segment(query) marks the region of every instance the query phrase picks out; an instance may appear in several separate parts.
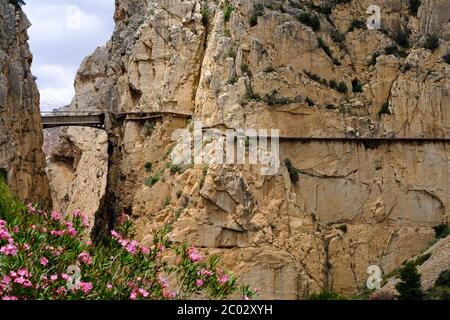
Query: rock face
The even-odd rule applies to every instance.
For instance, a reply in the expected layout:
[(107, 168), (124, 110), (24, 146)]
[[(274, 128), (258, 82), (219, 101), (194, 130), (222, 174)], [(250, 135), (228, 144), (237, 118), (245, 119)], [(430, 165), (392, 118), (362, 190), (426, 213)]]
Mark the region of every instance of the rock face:
[[(168, 223), (176, 240), (189, 241), (209, 254), (216, 254), (246, 282), (261, 289), (261, 298), (301, 299), (324, 288), (350, 295), (365, 285), (369, 265), (379, 265), (386, 274), (425, 248), (434, 236), (432, 226), (449, 222), (449, 153), (446, 139), (450, 138), (449, 65), (441, 57), (449, 51), (448, 28), (445, 1), (423, 1), (417, 15), (411, 13), (406, 1), (385, 0), (381, 4), (383, 30), (366, 30), (366, 10), (373, 1), (355, 0), (337, 4), (332, 1), (204, 1), (116, 1), (116, 28), (110, 41), (83, 61), (76, 78), (76, 93), (71, 109), (108, 111), (109, 159), (107, 190), (102, 205), (108, 207), (97, 212), (98, 224), (113, 225), (112, 209), (123, 210), (136, 220), (138, 240), (149, 244), (153, 232)], [(170, 138), (177, 128), (193, 129), (192, 119), (202, 121), (203, 127), (226, 128), (280, 129), (281, 168), (274, 176), (262, 176), (259, 165), (173, 165), (169, 155), (175, 144)], [(441, 38), (439, 47), (433, 51), (421, 45), (431, 30)], [(308, 26), (306, 13), (319, 18), (321, 28)], [(135, 112), (160, 115), (156, 118), (131, 118)], [(344, 140), (370, 137), (387, 139), (382, 141)], [(298, 182), (291, 178), (292, 171), (298, 171)], [(283, 159), (289, 159), (294, 169), (284, 164)], [(332, 139), (308, 141), (308, 137)], [(207, 149), (211, 142), (205, 138), (203, 144)], [(427, 138), (420, 141), (403, 138)]]
[(51, 204), (50, 190), (45, 172), (45, 158), (42, 150), (43, 136), (40, 120), (39, 107), (39, 95), (34, 78), (30, 70), (32, 59), (28, 44), (27, 30), (30, 24), (23, 12), (7, 1), (1, 1), (0, 6), (0, 171), (7, 176), (7, 182), (13, 192), (23, 200), (35, 203), (39, 203), (45, 207)]
[(71, 128), (66, 128), (60, 133), (60, 137), (53, 147), (50, 158), (48, 159), (47, 172), (49, 177), (54, 209), (64, 213), (72, 212), (77, 209), (87, 213), (92, 223), (94, 220), (93, 214), (98, 208), (106, 186), (107, 162), (107, 134), (102, 130), (91, 128)]

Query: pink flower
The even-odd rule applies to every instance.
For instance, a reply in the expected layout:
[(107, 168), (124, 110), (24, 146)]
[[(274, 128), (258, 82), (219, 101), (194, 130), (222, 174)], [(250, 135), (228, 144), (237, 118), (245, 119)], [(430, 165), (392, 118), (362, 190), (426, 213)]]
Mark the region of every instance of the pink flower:
[(203, 269), (202, 269), (197, 273), (202, 276), (206, 276), (209, 277), (213, 275), (213, 272), (209, 270)]
[(70, 277), (68, 274), (63, 273), (62, 272), (61, 277), (63, 280), (68, 280)]
[(56, 221), (60, 221), (61, 220), (61, 216), (60, 213), (56, 212), (58, 211), (53, 210), (51, 213), (51, 219)]
[(56, 291), (57, 295), (63, 295), (67, 292), (66, 288), (62, 286), (63, 287), (61, 287)]
[(31, 214), (29, 215), (34, 215), (36, 212), (36, 210), (31, 203), (28, 203), (27, 206), (28, 212)]
[(199, 252), (194, 248), (196, 247), (192, 247), (188, 249), (188, 253), (189, 259), (193, 262), (199, 262), (197, 261), (201, 260), (201, 256)]
[(171, 300), (175, 298), (176, 294), (176, 293), (165, 288), (164, 290), (163, 288), (163, 297), (167, 299), (170, 299)]
[(218, 280), (219, 284), (223, 285), (227, 282), (229, 281), (229, 276), (225, 274), (221, 275), (220, 275)]
[(18, 232), (19, 234), (19, 228), (20, 227), (16, 226), (13, 228), (13, 232), (17, 234)]
[(19, 269), (17, 272), (17, 273), (19, 276), (28, 277), (30, 276), (30, 274), (26, 268), (21, 268), (23, 269)]
[(86, 294), (90, 292), (93, 289), (93, 285), (91, 283), (87, 282), (80, 282), (81, 290)]
[(140, 288), (139, 290), (138, 288), (138, 291), (141, 296), (145, 298), (149, 296), (149, 293), (145, 290)]
[(141, 247), (141, 253), (145, 255), (150, 253), (150, 249), (146, 247)]
[(108, 290), (112, 290), (113, 287), (112, 284), (108, 283), (106, 286), (106, 287)]
[(12, 244), (8, 244), (0, 248), (0, 253), (3, 254), (7, 256), (11, 255), (12, 256), (16, 256), (17, 254), (17, 247), (14, 245)]
[(76, 209), (75, 211), (74, 209), (73, 215), (75, 218), (80, 217), (81, 213), (82, 212), (78, 209)]
[(80, 261), (83, 263), (88, 264), (86, 265), (91, 265), (92, 263), (92, 257), (88, 254), (90, 253), (84, 252), (82, 252), (79, 256)]
[(88, 217), (84, 212), (82, 215), (82, 222), (83, 226), (88, 227), (89, 227), (89, 221)]
[(121, 235), (119, 233), (114, 230), (112, 230), (111, 233), (112, 237), (116, 239), (121, 239)]
[(126, 245), (125, 246), (125, 250), (131, 254), (133, 255), (137, 253), (136, 252), (138, 247), (138, 242), (135, 240), (134, 240), (130, 242)]
[(137, 296), (137, 293), (134, 291), (133, 290), (130, 296), (131, 301), (132, 300), (136, 300)]
[(51, 281), (56, 281), (58, 279), (58, 275), (54, 274), (56, 275), (51, 275), (50, 278)]
[(7, 285), (11, 282), (11, 278), (10, 277), (5, 275), (5, 277), (4, 275), (1, 282), (3, 285)]
[(11, 236), (10, 235), (6, 228), (4, 229), (5, 228), (0, 228), (0, 240), (9, 240)]
[(67, 229), (67, 233), (72, 236), (76, 238), (77, 232), (74, 228), (72, 222), (66, 222)]
[(45, 257), (41, 257), (39, 261), (42, 266), (47, 266), (49, 261)]
[(199, 287), (203, 286), (204, 282), (204, 280), (200, 279), (199, 278), (196, 282), (196, 286)]
[(63, 236), (65, 233), (65, 231), (63, 230), (51, 230), (50, 233), (52, 235), (59, 237)]
[(14, 283), (23, 285), (25, 287), (29, 287), (31, 286), (31, 282), (27, 279), (23, 277), (19, 277), (15, 279), (14, 278)]
[(5, 301), (10, 300), (18, 300), (17, 297), (13, 296), (3, 296), (2, 299), (3, 300)]
[(30, 247), (26, 242), (23, 246), (23, 248), (26, 252), (27, 251), (31, 248)]

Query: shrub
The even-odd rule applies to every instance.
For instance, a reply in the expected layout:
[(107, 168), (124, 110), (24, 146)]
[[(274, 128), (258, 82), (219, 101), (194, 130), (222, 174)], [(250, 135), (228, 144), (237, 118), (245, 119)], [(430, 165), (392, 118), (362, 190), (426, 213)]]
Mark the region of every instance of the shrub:
[(344, 41), (345, 39), (345, 34), (341, 33), (340, 32), (336, 30), (332, 30), (330, 34), (330, 35), (334, 42), (340, 43)]
[(259, 94), (254, 92), (252, 87), (251, 85), (247, 85), (246, 88), (246, 93), (241, 102), (242, 105), (246, 105), (249, 101), (260, 101), (262, 100), (260, 95)]
[(237, 55), (236, 49), (233, 47), (229, 47), (228, 51), (227, 52), (227, 56), (231, 58), (235, 59)]
[(435, 286), (443, 286), (450, 287), (450, 269), (448, 269), (443, 271), (442, 271), (435, 282)]
[(238, 77), (235, 75), (231, 77), (227, 82), (227, 84), (232, 85), (230, 84), (234, 84), (238, 81)]
[(325, 290), (324, 290), (319, 293), (314, 293), (309, 296), (309, 300), (345, 300), (347, 299), (343, 296), (337, 293), (331, 291)]
[(418, 10), (421, 4), (421, 0), (409, 0), (409, 9), (410, 13), (414, 16), (417, 16)]
[(395, 297), (393, 293), (389, 291), (385, 290), (379, 290), (381, 291), (377, 291), (370, 295), (368, 300), (394, 300)]
[(172, 175), (176, 174), (176, 173), (180, 172), (181, 168), (180, 165), (178, 165), (170, 164), (170, 167), (169, 168)]
[(234, 10), (235, 9), (232, 5), (228, 5), (225, 7), (224, 14), (224, 21), (227, 22), (230, 20), (231, 14)]
[(348, 89), (346, 84), (344, 82), (340, 82), (337, 86), (336, 90), (341, 93), (347, 93)]
[(413, 263), (416, 267), (420, 266), (430, 258), (432, 254), (431, 253), (427, 253), (427, 254), (420, 255), (419, 257), (415, 259)]
[(285, 159), (284, 163), (285, 163), (287, 169), (292, 183), (296, 184), (299, 180), (299, 175), (298, 171), (292, 164), (291, 160), (289, 159)]
[(154, 185), (159, 181), (160, 177), (157, 175), (153, 175), (155, 176), (152, 176), (145, 180), (144, 184), (149, 187), (153, 186)]
[(399, 272), (399, 276), (401, 281), (395, 287), (399, 294), (398, 297), (399, 300), (421, 300), (424, 295), (422, 291), (421, 286), (420, 279), (421, 281), (421, 276), (418, 272), (416, 266), (411, 262), (407, 262)]
[(432, 51), (436, 50), (439, 46), (439, 39), (437, 36), (433, 35), (428, 35), (425, 39), (423, 46), (423, 47)]
[(309, 106), (314, 106), (315, 104), (315, 103), (311, 98), (307, 97), (306, 96), (305, 101), (308, 105)]
[(403, 48), (409, 48), (410, 44), (409, 37), (407, 33), (402, 31), (403, 30), (398, 30), (395, 36), (395, 40), (398, 45)]
[(317, 39), (319, 47), (326, 53), (328, 57), (333, 58), (331, 50), (326, 44), (322, 38), (319, 38)]
[[(111, 236), (98, 245), (86, 241), (86, 234), (89, 224), (86, 215), (77, 210), (65, 217), (56, 211), (46, 212), (33, 207), (30, 203), (27, 207), (13, 199), (2, 181), (0, 188), (0, 270), (1, 279), (0, 292), (0, 299), (53, 300), (123, 300), (127, 299), (138, 300), (150, 299), (159, 300), (187, 299), (197, 293), (213, 299), (223, 299), (240, 290), (243, 296), (250, 297), (255, 293), (246, 286), (238, 285), (236, 277), (218, 266), (218, 259), (212, 256), (208, 260), (195, 248), (186, 244), (174, 244), (167, 226), (154, 234), (154, 245), (150, 248), (143, 247), (134, 239), (134, 226), (132, 220), (126, 215), (120, 215)], [(173, 256), (178, 259), (167, 261), (166, 256)]]
[(450, 53), (445, 55), (441, 58), (448, 64), (450, 64)]
[(401, 71), (404, 73), (410, 70), (413, 66), (412, 64), (408, 63), (407, 63), (403, 65), (402, 64)]
[(162, 208), (163, 208), (167, 207), (170, 203), (171, 201), (169, 196), (167, 196), (163, 199)]
[(148, 173), (150, 173), (152, 170), (152, 163), (150, 162), (146, 162), (144, 166), (144, 170)]
[(0, 168), (0, 179), (2, 179), (6, 181), (7, 179), (7, 170), (4, 168)]
[(208, 24), (209, 19), (209, 15), (210, 13), (208, 8), (204, 8), (201, 10), (202, 18), (202, 23), (204, 27), (205, 25), (205, 28)]
[(249, 23), (251, 27), (257, 25), (258, 21), (259, 20), (257, 20), (259, 16), (263, 16), (264, 14), (264, 5), (262, 4), (255, 4), (254, 6), (253, 13), (249, 19)]
[(385, 48), (385, 52), (387, 55), (394, 54), (394, 55), (398, 54), (398, 49), (396, 45), (391, 45)]
[(447, 285), (447, 287), (441, 286), (434, 286), (436, 287), (432, 287), (426, 294), (425, 299), (430, 300), (450, 300), (450, 289)]
[(379, 112), (378, 113), (380, 117), (383, 114), (391, 114), (390, 107), (389, 109), (389, 104), (388, 102), (384, 102)]
[(20, 8), (22, 6), (27, 4), (22, 0), (9, 0), (9, 3), (14, 5), (16, 8)]
[(377, 59), (380, 55), (381, 54), (377, 51), (373, 53), (369, 65), (376, 65), (376, 61)]
[(364, 91), (362, 90), (362, 86), (359, 80), (357, 79), (353, 79), (352, 82), (352, 90), (355, 94), (356, 93)]
[(242, 73), (249, 75), (251, 74), (250, 69), (248, 64), (244, 63), (241, 65), (241, 69)]
[(320, 20), (318, 16), (316, 15), (311, 15), (311, 14), (307, 12), (304, 12), (300, 14), (297, 19), (301, 23), (312, 28), (314, 32), (320, 30)]
[(366, 23), (364, 21), (360, 20), (353, 20), (350, 27), (349, 27), (348, 31), (350, 32), (355, 30), (356, 29), (366, 29), (367, 27)]
[(311, 26), (314, 32), (315, 31), (319, 31), (320, 29), (320, 20), (318, 16), (319, 15), (313, 15), (311, 19)]
[(249, 19), (249, 25), (252, 27), (256, 25), (257, 25), (257, 21), (258, 17), (256, 15), (252, 15)]
[(336, 89), (337, 87), (337, 82), (334, 80), (330, 80), (329, 83), (329, 87), (333, 89)]
[(446, 224), (441, 224), (434, 227), (433, 228), (435, 232), (435, 235), (436, 239), (439, 239), (447, 237), (450, 233), (450, 227)]

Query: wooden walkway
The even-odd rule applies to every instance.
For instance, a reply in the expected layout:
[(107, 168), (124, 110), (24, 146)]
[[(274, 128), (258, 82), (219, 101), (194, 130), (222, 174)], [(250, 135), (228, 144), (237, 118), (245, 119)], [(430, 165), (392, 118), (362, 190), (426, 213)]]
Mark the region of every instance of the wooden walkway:
[[(60, 111), (56, 112), (41, 112), (41, 120), (43, 129), (66, 126), (80, 126), (100, 128), (104, 128), (105, 124), (105, 119), (106, 113), (101, 111)], [(446, 143), (450, 141), (450, 138), (444, 137), (347, 137), (343, 136), (333, 137), (314, 137), (310, 136), (298, 137), (287, 137), (279, 136), (280, 141), (305, 142), (321, 141), (326, 142), (350, 141), (374, 144), (385, 143)], [(162, 112), (136, 112), (116, 114), (112, 114), (113, 118), (135, 121), (159, 118), (169, 116), (187, 118), (192, 117), (192, 114), (160, 111)], [(202, 130), (212, 129), (206, 127)]]

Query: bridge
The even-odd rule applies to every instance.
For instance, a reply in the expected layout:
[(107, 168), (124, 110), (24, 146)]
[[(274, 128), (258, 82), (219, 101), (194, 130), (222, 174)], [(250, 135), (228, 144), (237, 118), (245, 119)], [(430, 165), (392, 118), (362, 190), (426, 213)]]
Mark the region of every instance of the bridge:
[(105, 118), (105, 113), (101, 112), (93, 112), (61, 111), (55, 111), (53, 112), (41, 112), (41, 122), (44, 129), (65, 126), (83, 126), (100, 128), (104, 126)]
[(158, 118), (165, 116), (175, 116), (188, 118), (192, 116), (191, 114), (175, 112), (168, 112), (164, 111), (158, 112), (134, 112), (114, 114), (108, 112), (98, 111), (53, 111), (49, 112), (41, 112), (41, 122), (44, 129), (67, 126), (78, 126), (100, 128), (104, 128), (105, 124), (106, 114), (110, 115), (117, 119), (134, 120), (134, 121)]

